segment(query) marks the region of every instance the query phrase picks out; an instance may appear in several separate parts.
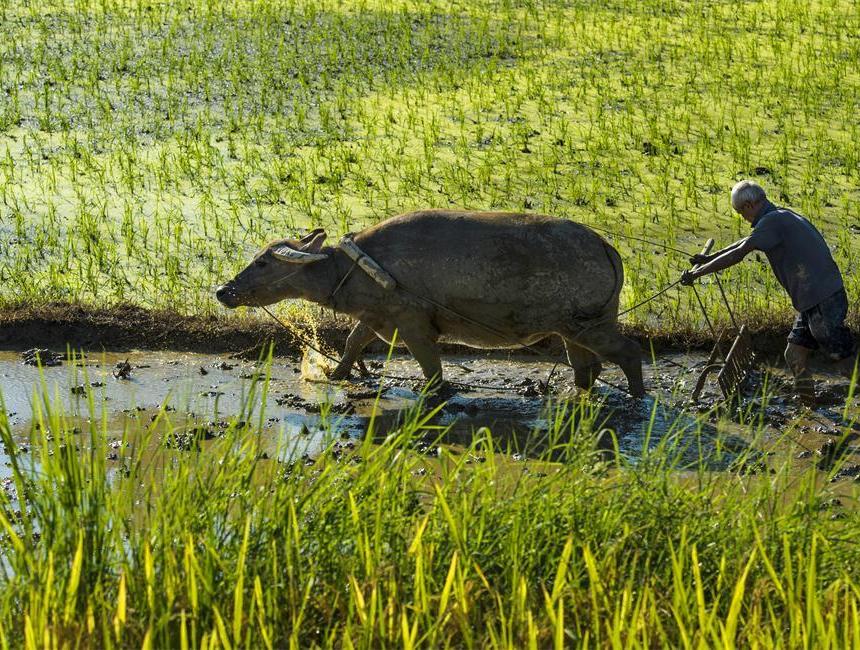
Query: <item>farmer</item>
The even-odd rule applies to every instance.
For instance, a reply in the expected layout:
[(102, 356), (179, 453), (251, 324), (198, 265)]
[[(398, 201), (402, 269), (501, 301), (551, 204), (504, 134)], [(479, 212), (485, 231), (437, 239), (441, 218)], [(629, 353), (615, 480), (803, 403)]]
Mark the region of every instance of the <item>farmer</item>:
[(731, 193), (732, 208), (752, 225), (752, 234), (713, 254), (692, 256), (691, 264), (702, 266), (682, 272), (681, 283), (690, 287), (696, 278), (725, 269), (738, 263), (750, 252), (757, 250), (764, 252), (778, 280), (788, 293), (798, 314), (793, 325), (784, 355), (795, 379), (795, 387), (799, 396), (806, 400), (814, 400), (814, 385), (807, 363), (810, 352), (821, 347), (837, 365), (838, 372), (852, 376), (855, 362), (854, 337), (844, 324), (848, 303), (841, 274), (822, 235), (807, 219), (786, 208), (778, 208), (770, 202), (761, 186), (751, 180), (742, 180), (734, 186)]

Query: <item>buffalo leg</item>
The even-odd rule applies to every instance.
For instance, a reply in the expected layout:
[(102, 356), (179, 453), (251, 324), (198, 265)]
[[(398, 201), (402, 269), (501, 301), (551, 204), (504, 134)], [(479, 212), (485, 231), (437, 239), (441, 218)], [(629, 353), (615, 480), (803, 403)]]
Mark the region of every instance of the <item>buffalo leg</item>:
[(564, 343), (569, 363), (574, 368), (574, 382), (577, 387), (586, 390), (590, 389), (602, 370), (602, 366), (597, 355), (569, 339), (565, 338)]
[(624, 336), (613, 326), (608, 326), (604, 328), (597, 328), (578, 335), (572, 335), (570, 338), (575, 340), (577, 344), (620, 366), (626, 377), (630, 393), (637, 398), (645, 394), (642, 372), (641, 350), (639, 344)]
[(399, 334), (410, 352), (419, 364), (427, 381), (434, 381), (442, 382), (442, 367), (441, 360), (434, 334), (426, 331), (422, 328), (399, 328)]
[(330, 374), (330, 378), (336, 380), (348, 378), (353, 365), (359, 358), (364, 349), (376, 336), (375, 331), (360, 321), (351, 331), (347, 338), (345, 349), (341, 359), (334, 371)]

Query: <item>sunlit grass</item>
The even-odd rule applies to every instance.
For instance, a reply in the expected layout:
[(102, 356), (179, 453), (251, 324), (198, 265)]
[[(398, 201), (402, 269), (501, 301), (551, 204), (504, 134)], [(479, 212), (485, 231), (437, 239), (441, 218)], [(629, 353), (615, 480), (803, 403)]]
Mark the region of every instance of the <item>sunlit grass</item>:
[[(202, 314), (216, 309), (210, 289), (231, 275), (262, 242), (311, 226), (325, 226), (334, 236), (409, 209), (430, 206), (544, 211), (695, 251), (708, 235), (725, 244), (747, 230), (728, 208), (728, 190), (738, 177), (758, 176), (776, 200), (808, 214), (825, 233), (854, 293), (859, 149), (856, 124), (860, 15), (852, 2), (679, 3), (675, 2), (555, 3), (323, 3), (288, 1), (236, 3), (0, 3), (0, 301), (7, 304), (51, 299), (102, 305), (124, 302)], [(783, 322), (791, 308), (765, 264), (748, 263), (728, 274), (726, 285), (734, 301), (752, 320)], [(628, 269), (624, 302), (631, 305), (677, 277), (687, 260), (651, 246), (616, 239)], [(703, 327), (690, 292), (670, 294), (631, 317), (650, 326)], [(707, 291), (706, 302), (715, 308), (717, 294)]]

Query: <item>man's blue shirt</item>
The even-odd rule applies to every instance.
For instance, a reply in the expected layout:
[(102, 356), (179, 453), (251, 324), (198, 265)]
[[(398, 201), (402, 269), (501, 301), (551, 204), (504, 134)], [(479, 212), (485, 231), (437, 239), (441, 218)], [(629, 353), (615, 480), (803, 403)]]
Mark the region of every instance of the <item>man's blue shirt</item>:
[(807, 219), (786, 208), (778, 208), (766, 200), (764, 205), (752, 224), (753, 230), (749, 239), (752, 247), (765, 253), (778, 280), (788, 293), (796, 310), (802, 312), (816, 305), (843, 288), (842, 276), (822, 235)]

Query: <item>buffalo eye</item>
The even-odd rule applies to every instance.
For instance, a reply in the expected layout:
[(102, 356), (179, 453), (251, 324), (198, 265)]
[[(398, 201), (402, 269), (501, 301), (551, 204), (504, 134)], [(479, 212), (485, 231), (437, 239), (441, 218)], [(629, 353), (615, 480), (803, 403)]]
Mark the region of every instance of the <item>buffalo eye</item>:
[(266, 261), (262, 259), (258, 259), (254, 261), (256, 266), (261, 268), (266, 266)]

